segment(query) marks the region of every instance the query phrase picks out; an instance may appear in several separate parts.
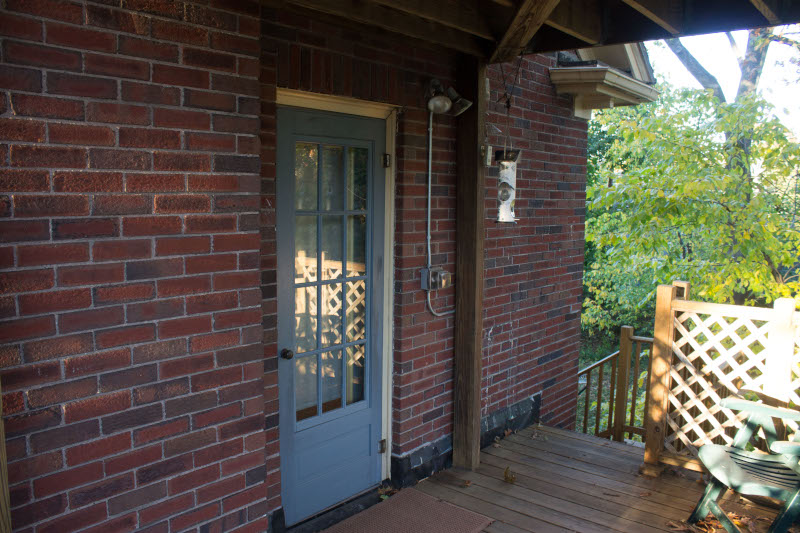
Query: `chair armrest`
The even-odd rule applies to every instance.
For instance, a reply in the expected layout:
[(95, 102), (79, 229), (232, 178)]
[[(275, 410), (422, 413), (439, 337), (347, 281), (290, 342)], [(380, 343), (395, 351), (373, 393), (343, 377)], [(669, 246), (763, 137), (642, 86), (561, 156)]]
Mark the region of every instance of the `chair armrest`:
[(786, 455), (800, 456), (800, 442), (782, 441), (774, 441), (770, 447), (771, 451), (775, 453)]
[(788, 420), (800, 421), (800, 411), (778, 407), (771, 406), (761, 403), (757, 403), (733, 397), (723, 398), (720, 404), (722, 407), (738, 411), (742, 411), (757, 415), (766, 416)]

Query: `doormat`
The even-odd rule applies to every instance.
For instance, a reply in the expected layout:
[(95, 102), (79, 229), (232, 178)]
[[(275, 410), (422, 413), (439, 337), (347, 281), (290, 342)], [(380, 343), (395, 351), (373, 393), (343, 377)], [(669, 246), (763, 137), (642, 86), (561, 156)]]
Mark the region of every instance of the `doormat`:
[(454, 533), (480, 533), (493, 521), (489, 518), (439, 500), (412, 488), (402, 490), (388, 499), (323, 531), (323, 533)]

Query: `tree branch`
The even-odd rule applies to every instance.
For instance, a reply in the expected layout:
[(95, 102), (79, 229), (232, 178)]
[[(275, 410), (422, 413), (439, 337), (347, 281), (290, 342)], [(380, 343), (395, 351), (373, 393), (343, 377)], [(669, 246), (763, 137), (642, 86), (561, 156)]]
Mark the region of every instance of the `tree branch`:
[(773, 32), (769, 29), (755, 29), (749, 31), (747, 47), (743, 58), (740, 65), (741, 71), (741, 76), (736, 98), (737, 102), (742, 97), (755, 93), (762, 73), (769, 45), (772, 41)]
[(711, 90), (716, 98), (721, 102), (726, 102), (724, 94), (717, 79), (702, 66), (677, 38), (665, 39), (666, 43), (684, 66), (701, 85), (704, 89)]
[(741, 70), (743, 63), (743, 59), (741, 51), (731, 32), (725, 32), (727, 37), (731, 48), (736, 58)]

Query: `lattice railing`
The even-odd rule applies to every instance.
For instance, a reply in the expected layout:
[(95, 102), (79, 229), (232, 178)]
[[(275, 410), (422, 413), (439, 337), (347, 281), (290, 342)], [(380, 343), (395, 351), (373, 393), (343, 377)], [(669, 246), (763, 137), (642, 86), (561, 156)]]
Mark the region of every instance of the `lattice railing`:
[[(731, 444), (736, 430), (741, 426), (744, 415), (720, 407), (721, 399), (733, 395), (750, 395), (770, 402), (800, 404), (800, 333), (792, 299), (779, 299), (773, 308), (759, 308), (688, 301), (688, 283), (660, 287), (657, 304), (653, 364), (650, 379), (650, 399), (646, 432), (646, 464), (655, 465), (662, 462), (695, 468), (700, 468), (696, 459), (698, 447), (708, 443)], [(681, 288), (684, 292), (684, 299), (677, 296)]]

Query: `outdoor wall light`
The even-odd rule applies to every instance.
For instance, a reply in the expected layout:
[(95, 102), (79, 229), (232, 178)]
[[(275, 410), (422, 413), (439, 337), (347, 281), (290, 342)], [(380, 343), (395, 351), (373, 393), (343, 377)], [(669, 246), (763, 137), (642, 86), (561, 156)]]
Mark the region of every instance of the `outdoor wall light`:
[(521, 152), (520, 150), (503, 150), (495, 152), (495, 158), (500, 168), (498, 183), (498, 212), (497, 221), (515, 223), (516, 219), (514, 212), (516, 189), (516, 173), (517, 165)]

